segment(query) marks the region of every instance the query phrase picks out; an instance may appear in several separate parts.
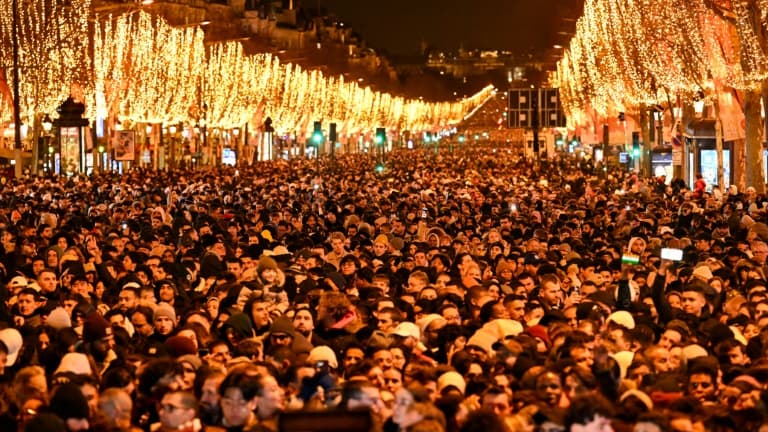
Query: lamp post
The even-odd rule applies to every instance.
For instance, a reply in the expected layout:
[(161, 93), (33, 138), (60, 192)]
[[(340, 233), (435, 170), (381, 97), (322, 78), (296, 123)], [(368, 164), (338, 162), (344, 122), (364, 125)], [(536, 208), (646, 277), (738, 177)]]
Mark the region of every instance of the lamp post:
[(168, 131), (170, 135), (169, 150), (168, 154), (166, 157), (166, 166), (170, 169), (175, 168), (175, 164), (176, 148), (175, 144), (177, 129), (177, 125), (173, 124), (168, 127)]
[(97, 147), (98, 159), (98, 163), (97, 165), (99, 172), (105, 172), (107, 171), (106, 148), (104, 144), (99, 144)]
[[(262, 147), (263, 151), (263, 160), (273, 160), (273, 139), (275, 130), (273, 126), (273, 122), (271, 117), (267, 117), (264, 122), (264, 143)], [(280, 152), (279, 157), (282, 157), (283, 140), (279, 140), (280, 144)], [(258, 149), (254, 149), (257, 154), (253, 156), (258, 156)], [(252, 160), (254, 159), (258, 160), (258, 157), (250, 159)]]
[[(145, 152), (140, 156), (143, 164), (151, 164), (153, 159), (152, 154), (151, 142), (152, 126), (151, 124), (148, 124), (145, 129), (146, 135), (146, 143)], [(147, 152), (149, 153), (149, 160), (146, 160), (143, 155)]]
[[(207, 133), (207, 115), (208, 105), (204, 102), (202, 106), (202, 118), (200, 122), (202, 137), (202, 146), (205, 151), (209, 152), (208, 146)], [(198, 152), (198, 160), (201, 153), (202, 152)]]
[(655, 123), (657, 131), (656, 136), (656, 143), (657, 147), (663, 145), (663, 123), (664, 113), (661, 111), (654, 111), (653, 116)]
[(54, 124), (47, 113), (42, 120), (42, 126), (44, 135), (43, 146), (45, 154), (44, 159), (44, 171), (50, 174), (53, 170), (51, 158), (52, 154), (50, 146), (50, 135), (53, 125)]
[(197, 124), (193, 127), (194, 137), (194, 141), (195, 145), (194, 150), (190, 149), (191, 161), (190, 169), (196, 169), (197, 165), (203, 144), (202, 141), (202, 130), (201, 125)]
[(240, 160), (242, 155), (239, 143), (240, 128), (235, 126), (232, 130), (232, 135), (234, 140), (235, 156), (236, 154), (235, 166), (241, 165), (240, 164)]

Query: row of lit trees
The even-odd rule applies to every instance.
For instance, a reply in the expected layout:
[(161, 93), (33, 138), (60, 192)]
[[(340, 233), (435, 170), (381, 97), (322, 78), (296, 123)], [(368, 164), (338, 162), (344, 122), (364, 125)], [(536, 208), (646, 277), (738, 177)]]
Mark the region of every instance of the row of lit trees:
[(555, 81), (560, 88), (564, 106), (571, 119), (577, 123), (592, 111), (603, 117), (615, 115), (619, 112), (636, 113), (640, 124), (647, 125), (648, 106), (662, 105), (668, 108), (690, 106), (692, 102), (704, 97), (712, 107), (720, 130), (719, 96), (728, 93), (735, 95), (744, 113), (746, 126), (746, 141), (734, 143), (736, 184), (763, 188), (762, 163), (763, 122), (760, 110), (760, 98), (768, 95), (766, 84), (768, 73), (768, 0), (586, 0), (583, 17), (578, 20), (575, 34), (558, 65)]
[[(83, 88), (87, 89), (92, 81), (88, 67), (91, 57), (91, 49), (87, 35), (89, 27), (88, 12), (91, 7), (91, 0), (36, 0), (32, 1), (12, 0), (0, 0), (0, 125), (7, 125), (12, 118), (14, 102), (10, 87), (13, 83), (13, 67), (17, 68), (19, 79), (18, 97), (19, 116), (25, 124), (37, 126), (33, 129), (39, 132), (44, 113), (51, 113), (73, 92), (80, 92)], [(18, 43), (18, 51), (12, 49), (14, 34)]]
[[(375, 91), (339, 77), (331, 77), (290, 64), (285, 64), (270, 54), (245, 55), (240, 42), (206, 44), (201, 27), (173, 27), (159, 17), (138, 10), (119, 16), (91, 16), (89, 0), (74, 0), (64, 3), (54, 0), (31, 0), (20, 7), (22, 26), (18, 28), (21, 39), (20, 112), (25, 123), (54, 113), (55, 107), (71, 94), (86, 102), (88, 118), (114, 119), (129, 123), (175, 124), (181, 122), (224, 128), (238, 127), (261, 117), (271, 116), (278, 133), (307, 132), (313, 121), (336, 122), (339, 133), (356, 133), (382, 126), (394, 130), (432, 130), (455, 123), (490, 96), (491, 86), (459, 102), (429, 103)], [(11, 0), (0, 1), (0, 61), (5, 68), (10, 66), (11, 20)], [(6, 104), (0, 101), (0, 123), (8, 123), (11, 116)]]

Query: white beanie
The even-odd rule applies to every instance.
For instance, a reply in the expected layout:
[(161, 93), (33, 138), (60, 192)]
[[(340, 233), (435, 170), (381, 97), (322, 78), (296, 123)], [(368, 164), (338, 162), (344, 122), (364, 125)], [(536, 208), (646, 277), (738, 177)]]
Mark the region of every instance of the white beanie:
[(52, 328), (58, 330), (71, 327), (71, 316), (65, 309), (61, 307), (57, 307), (50, 312), (46, 320), (46, 324)]
[(449, 386), (453, 386), (457, 388), (463, 395), (466, 389), (466, 383), (463, 377), (457, 372), (453, 371), (449, 371), (439, 376), (437, 382), (437, 387), (438, 393), (441, 393), (445, 388)]
[(72, 373), (76, 375), (92, 375), (92, 370), (88, 358), (84, 353), (68, 353), (63, 356), (59, 366), (53, 374), (66, 373)]

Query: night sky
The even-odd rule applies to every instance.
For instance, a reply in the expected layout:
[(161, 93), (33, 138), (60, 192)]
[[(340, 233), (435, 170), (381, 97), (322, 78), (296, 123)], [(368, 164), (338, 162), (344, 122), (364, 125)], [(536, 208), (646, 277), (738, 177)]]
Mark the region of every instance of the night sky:
[[(546, 49), (555, 43), (567, 41), (567, 36), (558, 36), (557, 32), (574, 23), (563, 23), (563, 17), (576, 18), (580, 15), (583, 0), (320, 0), (321, 7), (349, 22), (355, 30), (359, 32), (372, 48), (383, 48), (392, 54), (417, 54), (422, 40), (439, 49), (455, 50), (462, 45), (466, 48), (487, 48), (510, 49), (517, 53), (524, 53)], [(308, 0), (308, 6), (313, 5), (314, 0)]]

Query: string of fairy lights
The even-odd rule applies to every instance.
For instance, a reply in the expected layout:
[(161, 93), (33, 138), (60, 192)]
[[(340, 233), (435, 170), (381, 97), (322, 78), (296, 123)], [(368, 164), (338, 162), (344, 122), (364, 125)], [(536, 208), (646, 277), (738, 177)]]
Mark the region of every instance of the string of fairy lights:
[[(462, 101), (435, 103), (395, 96), (313, 70), (306, 70), (297, 64), (284, 63), (270, 54), (245, 55), (241, 42), (205, 44), (203, 31), (197, 26), (173, 27), (161, 17), (138, 11), (118, 16), (96, 16), (89, 41), (88, 18), (91, 0), (72, 0), (63, 6), (54, 0), (34, 0), (20, 9), (24, 70), (20, 77), (22, 118), (26, 121), (46, 113), (53, 115), (57, 106), (72, 93), (74, 87), (79, 89), (86, 104), (88, 118), (116, 119), (124, 125), (141, 123), (158, 124), (185, 124), (225, 129), (241, 127), (256, 118), (271, 117), (278, 133), (298, 133), (309, 131), (313, 121), (336, 122), (339, 133), (368, 132), (379, 126), (394, 130), (425, 131), (453, 125), (491, 96), (493, 88), (489, 86)], [(0, 14), (0, 46), (10, 46), (11, 25), (10, 14)], [(0, 50), (0, 62), (10, 65), (9, 50)], [(10, 116), (8, 110), (1, 110), (0, 123), (7, 123)], [(0, 10), (10, 10), (10, 0), (0, 0)]]
[(768, 52), (764, 35), (768, 30), (768, 0), (751, 2), (738, 0), (726, 3), (701, 0), (586, 0), (583, 15), (577, 22), (575, 33), (557, 66), (553, 77), (554, 85), (560, 87), (564, 109), (571, 120), (577, 122), (591, 110), (603, 116), (675, 100), (685, 103), (692, 102), (702, 92), (716, 85), (738, 89), (757, 88), (768, 76)]
[[(87, 38), (81, 37), (88, 32), (88, 16), (81, 11), (90, 9), (91, 0), (73, 0), (66, 2), (48, 0), (40, 1), (21, 2), (17, 8), (19, 52), (18, 63), (20, 70), (20, 114), (23, 119), (34, 119), (42, 113), (52, 112), (71, 94), (74, 82), (80, 89), (88, 89), (93, 81), (82, 66), (89, 64), (90, 60)], [(12, 63), (12, 13), (11, 0), (0, 0), (0, 31), (0, 67), (9, 67)], [(11, 109), (0, 111), (8, 120)]]

